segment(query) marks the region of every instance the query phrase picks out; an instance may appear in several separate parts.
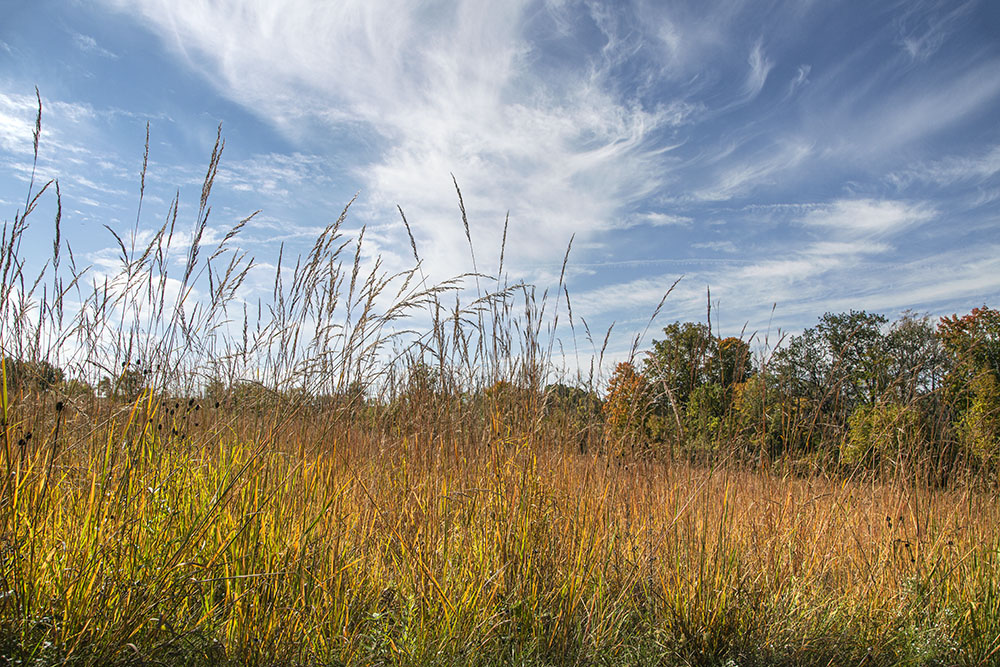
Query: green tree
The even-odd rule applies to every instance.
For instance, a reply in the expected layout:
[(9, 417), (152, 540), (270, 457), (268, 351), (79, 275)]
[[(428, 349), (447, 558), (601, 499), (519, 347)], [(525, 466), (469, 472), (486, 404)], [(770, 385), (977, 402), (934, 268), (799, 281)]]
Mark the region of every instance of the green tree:
[(717, 345), (719, 382), (723, 387), (730, 387), (735, 384), (746, 381), (752, 373), (753, 369), (750, 348), (748, 343), (737, 337), (729, 337), (719, 340)]
[(984, 306), (962, 316), (954, 315), (940, 319), (937, 332), (952, 364), (945, 379), (945, 387), (959, 441), (963, 448), (981, 461), (996, 464), (1000, 458), (1000, 311)]
[(941, 318), (938, 327), (938, 335), (952, 363), (950, 371), (946, 379), (946, 388), (954, 409), (960, 414), (970, 407), (975, 393), (972, 388), (973, 381), (981, 374), (990, 374), (996, 379), (1000, 379), (1000, 311), (985, 306), (981, 308), (975, 308), (968, 314), (960, 317), (956, 315)]
[(853, 310), (847, 313), (825, 313), (816, 327), (806, 329), (800, 336), (792, 337), (785, 347), (776, 352), (769, 366), (785, 393), (791, 398), (808, 400), (815, 408), (826, 413), (835, 413), (842, 416), (844, 422), (856, 405), (874, 405), (889, 384), (889, 358), (886, 336), (882, 330), (888, 320), (882, 315)]
[(807, 328), (801, 335), (791, 337), (785, 346), (780, 348), (773, 354), (768, 366), (768, 370), (775, 380), (774, 385), (780, 388), (781, 393), (789, 398), (804, 399), (818, 405), (825, 399), (828, 393), (827, 385), (830, 374), (831, 364), (825, 343), (816, 328)]
[(831, 365), (831, 381), (838, 384), (838, 394), (848, 410), (859, 404), (874, 405), (889, 382), (887, 348), (883, 327), (888, 321), (884, 315), (852, 310), (850, 312), (837, 314), (825, 313), (816, 327), (827, 348)]
[(647, 354), (643, 363), (644, 375), (647, 379), (655, 396), (659, 413), (680, 412), (694, 389), (712, 380), (712, 367), (718, 353), (718, 342), (705, 324), (686, 322), (674, 322), (663, 329), (664, 339), (653, 340), (652, 348)]
[(773, 354), (767, 366), (769, 386), (774, 388), (781, 415), (781, 446), (784, 451), (799, 449), (817, 452), (831, 452), (839, 447), (847, 431), (849, 417), (859, 405), (876, 405), (889, 385), (890, 356), (884, 329), (888, 319), (881, 315), (853, 310), (846, 313), (825, 313), (816, 325), (789, 339), (788, 343)]
[(728, 399), (726, 389), (718, 383), (708, 383), (698, 386), (693, 390), (685, 407), (685, 422), (686, 432), (690, 445), (703, 450), (711, 447), (719, 436), (728, 405)]
[(136, 400), (146, 388), (146, 374), (139, 368), (126, 365), (119, 376), (115, 378), (103, 377), (98, 384), (98, 391), (100, 395), (111, 399), (130, 402)]
[(566, 413), (576, 415), (587, 420), (601, 413), (602, 402), (597, 394), (582, 388), (559, 383), (555, 383), (545, 386), (545, 407), (547, 412), (554, 413)]
[(888, 364), (889, 389), (895, 401), (906, 403), (925, 396), (934, 395), (941, 386), (950, 366), (949, 360), (930, 316), (920, 316), (908, 311), (892, 324), (885, 341)]

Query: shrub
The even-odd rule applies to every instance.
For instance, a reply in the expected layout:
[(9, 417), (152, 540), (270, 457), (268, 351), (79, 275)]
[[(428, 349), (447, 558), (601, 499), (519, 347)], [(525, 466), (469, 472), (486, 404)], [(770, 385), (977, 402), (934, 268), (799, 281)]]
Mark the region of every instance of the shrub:
[(981, 462), (988, 463), (996, 462), (1000, 453), (1000, 384), (993, 373), (984, 372), (976, 376), (970, 384), (971, 398), (968, 409), (963, 413), (958, 423), (959, 439), (964, 449)]
[(732, 408), (729, 415), (731, 435), (734, 444), (743, 449), (743, 458), (756, 460), (771, 459), (780, 456), (789, 435), (789, 423), (783, 413), (783, 406), (776, 391), (768, 385), (767, 376), (762, 373), (751, 376), (748, 380), (732, 386)]
[(711, 447), (714, 442), (720, 435), (727, 404), (726, 390), (720, 384), (713, 383), (702, 385), (694, 389), (689, 398), (685, 411), (685, 419), (688, 438), (696, 449), (706, 449)]
[(921, 415), (915, 407), (892, 402), (885, 402), (872, 405), (863, 405), (856, 408), (849, 418), (847, 437), (841, 447), (840, 454), (842, 463), (872, 467), (892, 461), (901, 462), (910, 459), (925, 440)]

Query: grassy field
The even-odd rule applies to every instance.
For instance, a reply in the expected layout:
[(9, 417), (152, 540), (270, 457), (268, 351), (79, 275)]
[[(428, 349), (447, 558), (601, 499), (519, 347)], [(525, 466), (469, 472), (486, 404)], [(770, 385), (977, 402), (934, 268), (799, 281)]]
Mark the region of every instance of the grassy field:
[[(426, 287), (414, 243), (415, 269), (390, 275), (362, 260), (362, 237), (342, 238), (340, 216), (294, 266), (274, 276), (273, 304), (252, 314), (240, 288), (252, 265), (237, 247), (242, 221), (214, 248), (201, 248), (222, 142), (213, 150), (193, 234), (176, 233), (177, 204), (146, 245), (122, 236), (119, 273), (94, 277), (76, 266), (56, 216), (53, 254), (37, 278), (20, 249), (39, 196), (59, 196), (57, 184), (29, 192), (27, 208), (3, 229), (0, 335), (3, 351), (0, 510), (0, 663), (23, 665), (271, 664), (1000, 665), (1000, 505), (990, 484), (928, 485), (911, 476), (745, 463), (723, 456), (710, 464), (643, 448), (600, 428), (601, 414), (560, 407), (546, 383), (554, 373), (552, 335), (560, 314), (576, 336), (569, 301), (537, 299), (528, 287), (480, 276), (470, 304), (450, 306), (460, 292), (457, 281)], [(575, 380), (594, 392), (603, 390), (599, 371)], [(586, 331), (596, 370), (605, 352)]]
[[(784, 476), (758, 471), (621, 460), (575, 452), (542, 434), (434, 433), (416, 428), (377, 432), (337, 415), (250, 416), (199, 402), (167, 406), (146, 401), (92, 420), (49, 402), (45, 427), (29, 444), (9, 446), (5, 454), (2, 652), (12, 664), (84, 663), (423, 664), (995, 664), (1000, 638), (997, 550), (1000, 514), (995, 497), (969, 491), (924, 490), (910, 485)], [(161, 425), (181, 433), (163, 437)]]

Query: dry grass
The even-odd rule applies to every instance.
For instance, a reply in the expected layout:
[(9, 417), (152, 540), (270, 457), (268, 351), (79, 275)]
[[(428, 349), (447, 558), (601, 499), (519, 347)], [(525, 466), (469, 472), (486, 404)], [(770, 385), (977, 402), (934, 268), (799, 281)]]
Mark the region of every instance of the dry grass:
[(51, 440), (24, 449), (8, 496), (4, 571), (6, 655), (53, 662), (127, 663), (153, 661), (443, 664), (513, 662), (563, 663), (848, 664), (866, 659), (873, 664), (989, 664), (1000, 645), (996, 569), (998, 510), (994, 500), (972, 492), (940, 491), (654, 463), (616, 464), (603, 457), (576, 454), (524, 437), (475, 443), (359, 432), (336, 423), (286, 421), (262, 438), (236, 434), (221, 412), (210, 407), (202, 425), (182, 438), (156, 437), (160, 408), (141, 408), (59, 454)]

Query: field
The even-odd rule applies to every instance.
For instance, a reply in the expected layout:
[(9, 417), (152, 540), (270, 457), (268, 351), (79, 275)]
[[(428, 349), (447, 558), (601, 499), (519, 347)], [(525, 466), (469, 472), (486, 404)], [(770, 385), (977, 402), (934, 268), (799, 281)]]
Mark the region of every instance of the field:
[[(337, 415), (251, 416), (196, 402), (193, 407), (142, 403), (90, 419), (48, 401), (31, 444), (9, 442), (5, 460), (3, 652), (10, 660), (107, 664), (185, 663), (324, 664), (991, 664), (1000, 645), (997, 543), (998, 508), (994, 497), (971, 491), (928, 490), (901, 484), (784, 476), (768, 472), (620, 460), (572, 451), (544, 432), (494, 438), (446, 424), (438, 433), (404, 422), (383, 433)], [(181, 427), (179, 436), (162, 437), (160, 425)]]
[[(600, 411), (556, 400), (551, 334), (560, 314), (577, 334), (568, 300), (537, 298), (529, 287), (483, 277), (469, 306), (454, 305), (458, 282), (425, 286), (414, 243), (415, 269), (392, 276), (362, 262), (361, 237), (342, 238), (339, 219), (288, 272), (274, 276), (274, 303), (253, 317), (239, 291), (251, 267), (237, 247), (242, 221), (215, 248), (200, 247), (221, 142), (212, 154), (193, 234), (175, 234), (176, 203), (158, 234), (142, 245), (121, 237), (121, 270), (104, 282), (92, 281), (69, 260), (56, 217), (54, 252), (38, 280), (19, 249), (39, 196), (59, 196), (54, 185), (28, 194), (31, 204), (4, 229), (2, 322), (3, 372), (0, 508), (0, 655), (7, 664), (249, 664), (1000, 665), (1000, 506), (989, 480), (956, 473), (944, 482), (907, 472), (746, 458), (721, 454), (710, 459), (651, 444), (628, 430), (607, 429)], [(574, 378), (592, 394), (606, 389), (599, 371)], [(588, 339), (599, 370), (605, 349)]]

